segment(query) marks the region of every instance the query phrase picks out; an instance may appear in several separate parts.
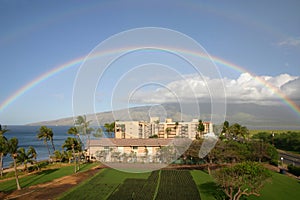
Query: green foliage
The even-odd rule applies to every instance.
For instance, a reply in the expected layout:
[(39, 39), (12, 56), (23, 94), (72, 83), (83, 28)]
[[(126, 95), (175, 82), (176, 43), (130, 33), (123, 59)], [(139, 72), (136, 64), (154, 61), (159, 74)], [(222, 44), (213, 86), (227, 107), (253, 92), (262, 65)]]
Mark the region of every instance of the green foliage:
[(287, 131), (289, 132), (285, 132), (274, 134), (266, 132), (260, 132), (252, 136), (254, 137), (251, 138), (256, 139), (262, 140), (265, 142), (272, 144), (274, 144), (276, 148), (288, 151), (293, 151), (299, 153), (300, 153), (300, 132), (292, 131)]
[(0, 139), (0, 173), (2, 178), (3, 174), (3, 157), (7, 155), (8, 151), (8, 143), (7, 139), (3, 134), (3, 130), (1, 130)]
[(77, 127), (70, 127), (67, 132), (67, 133), (71, 135), (78, 136), (79, 132)]
[(31, 146), (30, 146), (27, 151), (22, 147), (18, 149), (17, 156), (16, 160), (18, 164), (24, 164), (24, 171), (27, 171), (27, 165), (28, 163), (33, 164), (35, 161), (36, 163), (37, 154), (35, 149)]
[(270, 172), (258, 163), (252, 162), (243, 162), (230, 167), (225, 167), (218, 170), (213, 173), (213, 175), (218, 185), (223, 188), (226, 195), (231, 199), (237, 200), (243, 195), (249, 196), (250, 194), (254, 195), (259, 196), (259, 193), (264, 184), (268, 181), (271, 176)]
[(37, 137), (39, 139), (44, 141), (44, 143), (46, 146), (48, 150), (49, 158), (50, 156), (50, 150), (48, 144), (48, 142), (49, 140), (52, 145), (53, 151), (55, 151), (55, 149), (53, 141), (53, 134), (54, 136), (52, 129), (47, 127), (48, 126), (41, 126), (38, 132)]
[(149, 136), (149, 138), (158, 138), (158, 135), (156, 133), (155, 135)]
[(113, 123), (105, 123), (104, 126), (106, 132), (109, 133), (115, 132), (115, 122), (111, 122)]
[(99, 138), (103, 137), (103, 132), (101, 128), (97, 128), (99, 129), (96, 129), (96, 131), (93, 135), (94, 137), (98, 137)]
[(197, 128), (197, 130), (200, 134), (201, 133), (205, 130), (204, 124), (203, 124), (202, 120), (199, 120)]
[[(259, 141), (250, 141), (240, 142), (231, 140), (223, 141), (219, 139), (215, 146), (207, 155), (204, 159), (207, 163), (233, 163), (247, 161), (252, 161), (273, 162), (277, 162), (278, 158), (278, 153), (275, 147), (267, 143)], [(183, 157), (188, 158), (192, 158), (195, 162), (200, 162), (199, 153), (203, 140), (194, 140), (186, 151), (183, 155)]]
[(82, 148), (80, 143), (76, 138), (68, 137), (65, 141), (63, 145), (61, 146), (67, 150), (65, 151), (71, 151), (73, 150), (77, 152), (82, 150), (80, 149)]
[(295, 166), (291, 165), (288, 165), (288, 171), (296, 176), (300, 176), (300, 167)]
[(232, 124), (231, 127), (228, 121), (225, 121), (223, 125), (223, 127), (221, 133), (220, 139), (225, 140), (225, 139), (227, 140), (244, 141), (248, 137), (250, 133), (247, 127), (245, 126), (243, 126), (237, 123)]

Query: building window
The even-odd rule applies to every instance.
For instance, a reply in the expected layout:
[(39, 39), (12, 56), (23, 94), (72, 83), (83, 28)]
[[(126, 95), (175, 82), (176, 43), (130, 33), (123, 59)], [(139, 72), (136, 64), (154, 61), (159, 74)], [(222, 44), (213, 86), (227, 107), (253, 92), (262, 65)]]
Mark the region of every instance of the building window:
[(133, 151), (134, 150), (137, 150), (138, 148), (138, 146), (132, 146)]

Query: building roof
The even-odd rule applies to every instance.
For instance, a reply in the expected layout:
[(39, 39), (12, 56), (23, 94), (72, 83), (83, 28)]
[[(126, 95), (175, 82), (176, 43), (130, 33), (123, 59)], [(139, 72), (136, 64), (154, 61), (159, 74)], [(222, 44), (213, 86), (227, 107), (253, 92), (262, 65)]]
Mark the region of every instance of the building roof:
[(128, 139), (102, 138), (103, 139), (96, 140), (92, 140), (90, 141), (90, 145), (91, 147), (110, 146), (122, 147), (139, 146), (146, 146), (153, 147), (166, 146), (172, 143), (173, 139), (166, 139), (156, 138), (142, 139), (138, 139), (132, 138)]

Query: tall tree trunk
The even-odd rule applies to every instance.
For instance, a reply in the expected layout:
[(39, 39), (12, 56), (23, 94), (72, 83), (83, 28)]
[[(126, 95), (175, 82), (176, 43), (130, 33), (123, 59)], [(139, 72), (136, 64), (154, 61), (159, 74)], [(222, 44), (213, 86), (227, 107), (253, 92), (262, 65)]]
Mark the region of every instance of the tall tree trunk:
[(50, 155), (51, 157), (49, 146), (47, 141), (44, 141), (44, 142), (46, 145), (48, 151), (49, 159), (50, 161)]
[(89, 163), (91, 160), (90, 147), (90, 135), (88, 135), (88, 144), (89, 158)]
[(3, 176), (3, 153), (0, 153), (0, 172), (2, 178)]
[(17, 170), (16, 158), (14, 156), (13, 158), (14, 166), (15, 176), (17, 188), (18, 190), (22, 190), (21, 189), (19, 182)]
[(54, 144), (53, 139), (51, 139), (51, 143), (52, 145), (53, 151), (55, 151), (55, 147)]
[(74, 145), (72, 145), (72, 150), (74, 161), (74, 173), (77, 173), (77, 169), (76, 162), (77, 162), (74, 148)]

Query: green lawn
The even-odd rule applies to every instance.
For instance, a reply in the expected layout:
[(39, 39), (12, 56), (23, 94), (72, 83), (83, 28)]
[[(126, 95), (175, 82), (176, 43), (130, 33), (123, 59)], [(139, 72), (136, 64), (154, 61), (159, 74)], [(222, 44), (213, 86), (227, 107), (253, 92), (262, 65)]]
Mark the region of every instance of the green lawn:
[(212, 177), (207, 173), (201, 170), (194, 170), (190, 172), (198, 188), (200, 194), (201, 200), (208, 200), (223, 199), (224, 195), (223, 193), (218, 187), (215, 183)]
[(63, 195), (60, 199), (107, 199), (119, 186), (123, 184), (123, 182), (127, 179), (142, 179), (146, 180), (149, 177), (150, 173), (127, 173), (112, 169), (102, 169), (98, 174), (82, 183), (77, 186)]
[[(272, 182), (266, 184), (261, 192), (261, 196), (257, 197), (253, 195), (242, 199), (261, 200), (270, 200), (268, 199), (276, 200), (295, 199), (299, 199), (300, 195), (300, 181), (278, 173), (272, 172)], [(199, 170), (192, 170), (191, 173), (198, 187), (200, 194), (202, 200), (223, 199), (222, 197), (225, 197), (223, 192), (217, 187), (213, 180), (211, 176), (204, 172)]]
[[(51, 169), (47, 169), (40, 172), (19, 178), (19, 181), (22, 188), (27, 187), (34, 185), (51, 181), (55, 179), (60, 178), (64, 176), (70, 175), (74, 173), (74, 167), (75, 166), (71, 165), (70, 166), (66, 166), (58, 168)], [(15, 190), (16, 190), (16, 182), (15, 179), (13, 179), (3, 182), (1, 182), (0, 187), (0, 191), (5, 192), (9, 192)], [(91, 164), (82, 164), (80, 172), (85, 171), (97, 165), (100, 165), (97, 163), (93, 163)]]
[(278, 173), (272, 172), (272, 181), (271, 183), (267, 183), (261, 192), (261, 196), (259, 197), (254, 196), (248, 197), (248, 199), (257, 200), (270, 200), (268, 199), (276, 200), (295, 199), (299, 199), (300, 195), (300, 181)]

